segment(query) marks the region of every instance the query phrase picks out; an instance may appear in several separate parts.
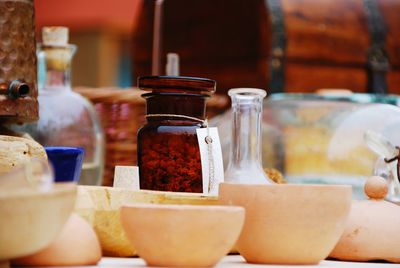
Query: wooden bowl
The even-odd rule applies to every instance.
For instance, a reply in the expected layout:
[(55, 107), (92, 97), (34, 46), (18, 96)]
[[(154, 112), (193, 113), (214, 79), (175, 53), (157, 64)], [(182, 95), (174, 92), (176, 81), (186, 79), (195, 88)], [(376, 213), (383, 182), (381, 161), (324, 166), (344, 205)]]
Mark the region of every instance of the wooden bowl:
[(46, 247), (55, 239), (62, 229), (74, 207), (76, 192), (76, 186), (73, 184), (56, 184), (53, 189), (47, 192), (42, 192), (30, 189), (13, 190), (8, 192), (4, 191), (0, 191), (0, 262), (34, 253)]
[(244, 218), (244, 209), (240, 207), (218, 206), (167, 205), (145, 204), (124, 205), (121, 210), (121, 222), (129, 240), (135, 247), (140, 257), (144, 259), (149, 266), (166, 267), (212, 267), (224, 256), (228, 253), (235, 243), (243, 226)]
[(104, 256), (123, 257), (136, 256), (137, 254), (134, 246), (130, 243), (123, 230), (120, 219), (120, 209), (123, 204), (130, 203), (137, 203), (174, 204), (207, 205), (218, 205), (218, 201), (216, 197), (210, 196), (205, 196), (201, 194), (183, 193), (179, 193), (141, 190), (137, 191), (128, 189), (97, 186), (78, 186), (78, 196), (76, 204), (75, 211), (89, 222), (95, 230), (100, 242), (102, 250)]
[(246, 209), (245, 225), (236, 245), (239, 252), (249, 263), (272, 264), (316, 264), (326, 258), (337, 242), (344, 230), (345, 222), (349, 213), (351, 202), (351, 186), (333, 185), (296, 185), (292, 184), (278, 185), (252, 185), (221, 183), (219, 189), (220, 203), (230, 205), (241, 206)]

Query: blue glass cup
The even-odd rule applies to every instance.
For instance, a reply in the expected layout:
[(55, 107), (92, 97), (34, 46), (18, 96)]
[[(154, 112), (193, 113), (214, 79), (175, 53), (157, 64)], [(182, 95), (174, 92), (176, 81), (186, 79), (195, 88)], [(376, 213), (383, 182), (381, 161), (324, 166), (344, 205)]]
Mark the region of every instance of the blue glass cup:
[(77, 147), (44, 147), (47, 154), (49, 161), (52, 165), (54, 169), (55, 178), (55, 182), (73, 182), (78, 183), (80, 178), (81, 171), (83, 163), (84, 153), (84, 149)]

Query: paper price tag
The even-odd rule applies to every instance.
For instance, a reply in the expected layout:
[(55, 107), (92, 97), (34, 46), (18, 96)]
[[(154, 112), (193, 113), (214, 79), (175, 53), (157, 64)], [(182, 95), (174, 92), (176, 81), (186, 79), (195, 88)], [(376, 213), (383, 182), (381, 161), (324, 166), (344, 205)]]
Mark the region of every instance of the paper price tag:
[(218, 189), (219, 183), (224, 182), (224, 172), (222, 154), (220, 141), (217, 127), (210, 127), (208, 128), (200, 128), (196, 130), (199, 145), (201, 161), (202, 169), (203, 190), (203, 194), (218, 195)]

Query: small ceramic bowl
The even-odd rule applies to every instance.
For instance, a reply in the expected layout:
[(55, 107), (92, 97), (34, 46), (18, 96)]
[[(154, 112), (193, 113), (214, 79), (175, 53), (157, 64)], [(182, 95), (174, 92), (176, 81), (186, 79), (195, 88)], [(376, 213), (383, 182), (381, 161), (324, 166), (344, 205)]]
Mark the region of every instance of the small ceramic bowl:
[(55, 177), (55, 182), (73, 182), (78, 183), (80, 176), (82, 167), (84, 155), (84, 149), (77, 147), (45, 147), (46, 152), (49, 160), (52, 164), (54, 169)]
[(31, 189), (24, 189), (8, 191), (0, 191), (0, 262), (34, 253), (44, 248), (48, 245), (55, 239), (62, 229), (74, 207), (76, 195), (76, 185), (63, 183), (55, 185), (51, 190), (44, 192)]
[(271, 264), (316, 264), (326, 258), (337, 242), (342, 234), (351, 204), (351, 186), (333, 185), (298, 185), (292, 184), (278, 185), (252, 185), (221, 183), (219, 190), (220, 203), (227, 205), (243, 206), (246, 210), (246, 217), (244, 227), (236, 246), (241, 255), (250, 263)]
[(214, 206), (176, 205), (136, 204), (134, 205), (126, 205), (121, 208), (121, 217), (122, 225), (128, 238), (137, 251), (138, 255), (144, 259), (149, 266), (166, 267), (212, 267), (224, 256), (228, 253), (235, 243), (238, 238), (244, 222), (244, 209), (240, 207)]
[(137, 256), (136, 249), (129, 241), (123, 229), (120, 218), (120, 209), (122, 205), (129, 203), (143, 203), (166, 204), (193, 205), (218, 205), (218, 199), (214, 196), (206, 196), (202, 194), (194, 193), (162, 192), (164, 191), (134, 190), (122, 188), (95, 186), (84, 186), (82, 185), (78, 187), (78, 193), (75, 207), (75, 211), (89, 222), (95, 230), (101, 244), (103, 255), (109, 257), (126, 257)]

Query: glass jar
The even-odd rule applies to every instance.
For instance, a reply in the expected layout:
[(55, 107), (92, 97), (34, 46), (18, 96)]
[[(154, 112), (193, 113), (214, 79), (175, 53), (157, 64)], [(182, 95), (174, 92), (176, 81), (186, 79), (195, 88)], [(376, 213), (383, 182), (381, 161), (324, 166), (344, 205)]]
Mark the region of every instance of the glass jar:
[(203, 193), (202, 169), (196, 129), (201, 128), (205, 119), (205, 111), (206, 101), (215, 90), (216, 82), (208, 79), (187, 77), (159, 76), (139, 77), (138, 82), (139, 89), (151, 92), (141, 95), (146, 99), (147, 115), (147, 123), (138, 131), (138, 162), (140, 177), (140, 189), (182, 192), (192, 192)]

